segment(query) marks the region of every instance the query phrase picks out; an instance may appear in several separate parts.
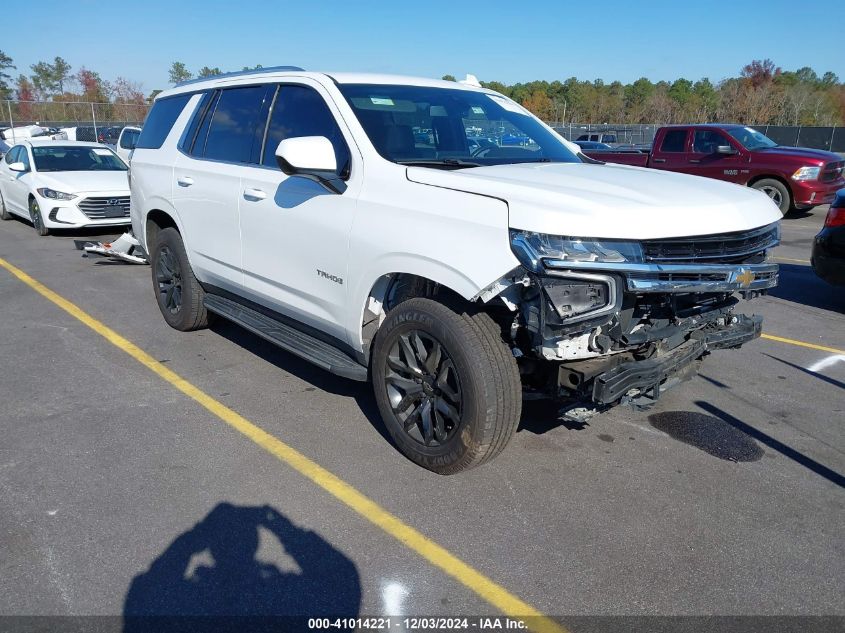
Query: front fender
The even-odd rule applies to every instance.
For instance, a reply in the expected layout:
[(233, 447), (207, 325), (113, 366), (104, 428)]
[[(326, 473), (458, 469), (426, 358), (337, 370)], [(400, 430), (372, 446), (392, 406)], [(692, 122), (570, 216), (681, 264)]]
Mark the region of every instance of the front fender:
[(398, 273), (415, 275), (446, 287), (469, 301), (483, 289), (520, 264), (510, 249), (507, 205), (501, 200), (408, 182), (405, 186), (394, 190), (392, 199), (405, 201), (402, 206), (378, 204), (364, 199), (360, 203), (350, 242), (348, 304), (345, 326), (349, 344), (356, 350), (363, 350), (362, 322), (368, 298), (379, 280), (387, 275)]

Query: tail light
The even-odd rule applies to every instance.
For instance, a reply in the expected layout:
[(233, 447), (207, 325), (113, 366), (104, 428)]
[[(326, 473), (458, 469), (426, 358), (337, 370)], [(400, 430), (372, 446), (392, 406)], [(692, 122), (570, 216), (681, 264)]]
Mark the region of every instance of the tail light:
[(825, 220), (824, 226), (829, 228), (832, 227), (845, 226), (845, 207), (832, 207), (829, 210)]
[(837, 191), (837, 195), (831, 205), (825, 220), (824, 227), (836, 227), (845, 225), (845, 189)]

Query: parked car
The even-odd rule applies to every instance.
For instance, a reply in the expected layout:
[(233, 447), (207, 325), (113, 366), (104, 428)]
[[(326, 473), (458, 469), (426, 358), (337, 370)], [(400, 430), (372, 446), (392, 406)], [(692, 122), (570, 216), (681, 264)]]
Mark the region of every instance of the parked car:
[(67, 135), (57, 130), (54, 134), (49, 128), (45, 128), (37, 125), (27, 125), (4, 129), (0, 135), (5, 140), (12, 143), (16, 143), (28, 139), (40, 138), (51, 140), (67, 140)]
[(503, 146), (523, 146), (528, 145), (533, 141), (529, 136), (512, 132), (507, 132), (500, 137), (500, 144)]
[(97, 142), (100, 128), (92, 126), (77, 126), (73, 127), (63, 128), (62, 131), (66, 133), (68, 140), (74, 141)]
[(115, 147), (119, 138), (121, 132), (124, 126), (110, 126), (108, 127), (98, 128), (98, 134), (97, 138), (98, 142)]
[[(519, 424), (523, 389), (561, 399), (569, 415), (579, 420), (624, 400), (648, 406), (668, 387), (695, 374), (699, 360), (716, 348), (737, 348), (761, 334), (761, 317), (740, 314), (735, 293), (750, 299), (777, 284), (777, 267), (765, 257), (778, 242), (780, 213), (764, 194), (717, 181), (609, 164), (584, 164), (557, 133), (504, 95), (480, 87), (396, 76), (268, 70), (182, 84), (158, 95), (134, 149), (131, 174), (133, 232), (150, 255), (154, 294), (164, 320), (179, 331), (203, 328), (212, 312), (341, 377), (372, 382), (378, 408), (397, 447), (415, 463), (447, 475), (488, 461), (503, 449)], [(469, 155), (462, 114), (471, 111), (476, 125), (534, 139), (530, 147), (493, 146)], [(431, 146), (417, 146), (413, 131), (434, 118), (435, 141)]]
[(498, 145), (495, 139), (477, 136), (467, 138), (468, 148), (471, 155), (475, 155), (476, 153), (488, 148), (494, 147)]
[(616, 144), (618, 137), (616, 132), (591, 132), (580, 135), (576, 140), (576, 142), (581, 141), (597, 142), (607, 144)]
[(613, 149), (611, 146), (605, 143), (594, 141), (583, 141), (579, 140), (574, 142), (583, 150), (592, 150), (594, 151), (599, 150), (604, 151)]
[(51, 229), (65, 229), (95, 226), (125, 225), (130, 223), (129, 193), (126, 164), (110, 149), (96, 143), (31, 140), (13, 146), (0, 163), (0, 218), (8, 221), (13, 215), (29, 220), (40, 235), (47, 235)]
[(10, 148), (10, 147), (6, 142), (1, 139), (0, 140), (0, 160), (7, 153)]
[(141, 129), (138, 127), (127, 126), (122, 129), (118, 138), (115, 150), (118, 155), (125, 163), (129, 164), (129, 158), (133, 149), (135, 148)]
[(746, 126), (726, 124), (668, 126), (658, 129), (651, 153), (623, 152), (586, 152), (588, 156), (604, 161), (693, 174), (749, 186), (766, 193), (778, 207), (783, 215), (798, 209), (806, 209), (831, 202), (837, 190), (845, 186), (843, 175), (844, 159), (837, 154), (821, 150), (780, 146), (760, 132)]
[(811, 261), (812, 268), (818, 276), (828, 282), (835, 285), (845, 285), (845, 190), (840, 190), (830, 207), (826, 216), (824, 226), (814, 240)]

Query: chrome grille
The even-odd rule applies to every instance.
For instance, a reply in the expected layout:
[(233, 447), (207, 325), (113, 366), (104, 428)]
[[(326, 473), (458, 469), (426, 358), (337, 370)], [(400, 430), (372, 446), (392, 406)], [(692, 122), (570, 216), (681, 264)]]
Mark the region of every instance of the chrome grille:
[[(92, 197), (86, 198), (79, 202), (78, 206), (83, 213), (90, 219), (95, 220), (121, 218), (130, 218), (130, 196), (113, 196), (111, 197)], [(122, 215), (106, 215), (106, 208), (119, 207), (122, 209)]]
[(824, 168), (821, 178), (822, 182), (832, 182), (841, 178), (843, 173), (843, 169), (845, 166), (845, 161), (839, 161), (837, 162), (828, 163)]
[(763, 261), (766, 250), (779, 244), (779, 224), (773, 224), (747, 231), (692, 237), (643, 241), (645, 262), (652, 263), (682, 264), (687, 263), (758, 263)]

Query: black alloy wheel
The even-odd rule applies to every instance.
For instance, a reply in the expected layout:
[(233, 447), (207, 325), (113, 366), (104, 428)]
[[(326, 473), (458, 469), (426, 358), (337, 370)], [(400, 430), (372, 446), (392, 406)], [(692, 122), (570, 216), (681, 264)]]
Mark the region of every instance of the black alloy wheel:
[(183, 288), (182, 283), (182, 272), (179, 260), (167, 246), (162, 246), (158, 255), (156, 270), (156, 278), (160, 295), (160, 304), (172, 314), (178, 313), (182, 305)]
[(38, 235), (45, 236), (49, 233), (49, 229), (45, 226), (39, 205), (34, 198), (30, 198), (29, 208), (31, 221)]
[(459, 377), (452, 359), (442, 344), (428, 333), (420, 330), (411, 330), (399, 336), (389, 351), (384, 381), (391, 408), (397, 419), (402, 423), (404, 430), (413, 440), (426, 446), (441, 446), (452, 438), (460, 426), (462, 409), (462, 391)]

